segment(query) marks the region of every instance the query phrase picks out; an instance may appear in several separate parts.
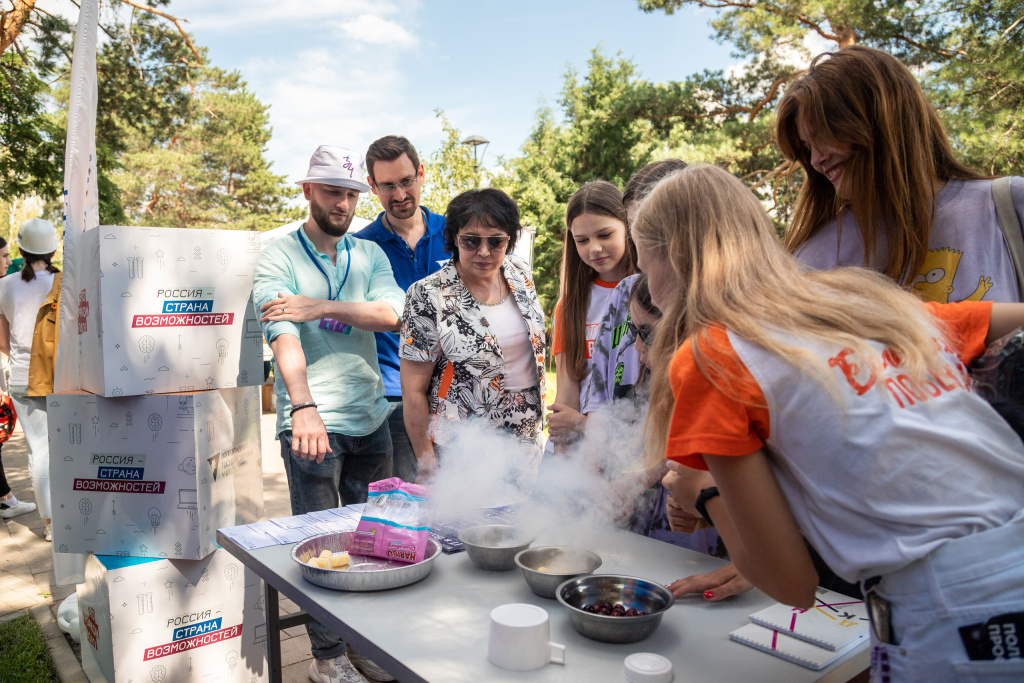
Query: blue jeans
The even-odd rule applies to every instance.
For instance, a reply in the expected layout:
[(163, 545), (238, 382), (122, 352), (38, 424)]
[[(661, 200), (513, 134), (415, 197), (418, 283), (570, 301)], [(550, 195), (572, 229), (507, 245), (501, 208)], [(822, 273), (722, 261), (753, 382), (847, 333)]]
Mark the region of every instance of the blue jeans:
[(415, 482), (418, 470), (416, 457), (405, 427), (402, 397), (388, 397), (389, 404), (389, 411), (387, 420), (393, 446), (393, 475), (409, 483)]
[[(367, 436), (357, 437), (328, 432), (330, 451), (321, 463), (295, 456), (291, 451), (292, 433), (289, 429), (280, 434), (281, 450), (289, 487), (292, 515), (298, 515), (367, 501), (368, 484), (391, 476), (392, 444), (387, 422)], [(329, 660), (344, 654), (348, 647), (342, 639), (317, 622), (306, 624), (313, 656), (319, 660)]]

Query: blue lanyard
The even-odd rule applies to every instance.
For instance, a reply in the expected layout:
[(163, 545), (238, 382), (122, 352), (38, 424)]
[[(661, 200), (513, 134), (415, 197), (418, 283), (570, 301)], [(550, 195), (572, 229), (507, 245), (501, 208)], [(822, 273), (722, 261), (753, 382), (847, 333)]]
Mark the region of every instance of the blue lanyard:
[[(332, 285), (330, 276), (318, 257), (312, 252), (300, 234), (302, 228), (300, 227), (295, 234), (296, 238), (303, 247), (309, 257), (320, 271), (327, 281), (329, 299), (334, 300)], [(346, 243), (346, 249), (347, 261), (346, 270), (337, 295), (340, 297), (349, 275), (351, 264), (351, 254), (349, 245)]]

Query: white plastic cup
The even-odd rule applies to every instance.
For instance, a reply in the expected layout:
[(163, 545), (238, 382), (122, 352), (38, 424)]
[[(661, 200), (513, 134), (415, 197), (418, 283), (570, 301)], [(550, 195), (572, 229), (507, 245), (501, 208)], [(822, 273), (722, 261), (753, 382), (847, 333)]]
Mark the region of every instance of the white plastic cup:
[(488, 660), (497, 667), (512, 671), (528, 671), (538, 669), (549, 663), (564, 664), (565, 646), (550, 641), (550, 626), (548, 613), (542, 608), (530, 604), (513, 603), (495, 607), (491, 612), (488, 646)]

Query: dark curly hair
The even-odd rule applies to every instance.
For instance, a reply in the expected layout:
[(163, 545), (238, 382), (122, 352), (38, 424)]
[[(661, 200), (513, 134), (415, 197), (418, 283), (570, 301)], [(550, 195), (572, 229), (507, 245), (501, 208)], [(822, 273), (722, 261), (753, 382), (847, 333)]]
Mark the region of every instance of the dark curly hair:
[(482, 226), (502, 230), (510, 237), (505, 254), (512, 253), (522, 230), (518, 206), (504, 191), (493, 188), (467, 190), (452, 199), (445, 212), (446, 225), (444, 230), (445, 246), (452, 255), (452, 262), (459, 263), (459, 253), (457, 241), (459, 232), (471, 222), (476, 221)]

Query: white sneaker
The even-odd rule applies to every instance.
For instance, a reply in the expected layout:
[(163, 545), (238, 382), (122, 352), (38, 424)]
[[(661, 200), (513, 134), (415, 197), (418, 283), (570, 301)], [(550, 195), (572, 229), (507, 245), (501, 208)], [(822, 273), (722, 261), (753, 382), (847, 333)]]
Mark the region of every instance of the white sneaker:
[(44, 540), (48, 542), (52, 542), (52, 522), (47, 522), (45, 526), (45, 531)]
[(3, 508), (0, 508), (0, 518), (9, 519), (36, 510), (36, 504), (30, 502), (20, 501), (16, 505)]
[(352, 648), (350, 644), (347, 654), (350, 660), (368, 679), (385, 683), (396, 680), (394, 677), (377, 664)]
[(311, 663), (309, 671), (309, 678), (316, 683), (370, 683), (353, 665), (346, 653), (332, 660), (318, 660), (314, 659)]

